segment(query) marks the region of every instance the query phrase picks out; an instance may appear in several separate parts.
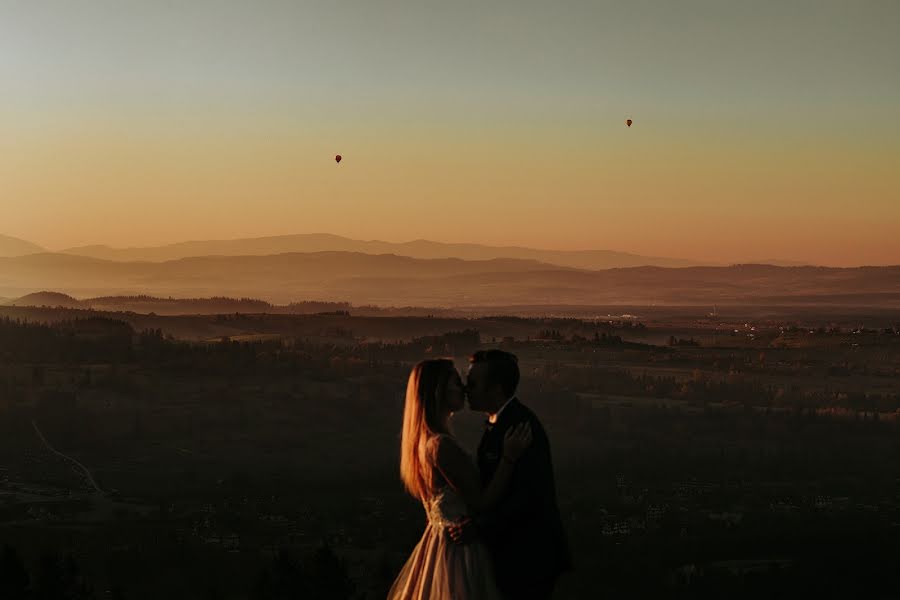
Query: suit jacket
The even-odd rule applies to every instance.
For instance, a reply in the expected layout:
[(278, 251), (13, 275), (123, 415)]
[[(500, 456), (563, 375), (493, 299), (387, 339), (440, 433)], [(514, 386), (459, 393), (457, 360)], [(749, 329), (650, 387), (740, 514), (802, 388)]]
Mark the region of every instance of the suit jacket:
[(490, 482), (502, 458), (505, 431), (523, 422), (530, 423), (533, 436), (533, 442), (516, 464), (506, 494), (496, 507), (480, 516), (476, 521), (481, 535), (493, 558), (498, 586), (509, 597), (514, 590), (526, 589), (531, 584), (540, 584), (553, 581), (564, 571), (571, 567), (571, 558), (558, 507), (549, 441), (542, 425), (533, 412), (514, 398), (501, 413), (496, 424), (488, 426), (478, 447), (478, 464), (484, 486)]

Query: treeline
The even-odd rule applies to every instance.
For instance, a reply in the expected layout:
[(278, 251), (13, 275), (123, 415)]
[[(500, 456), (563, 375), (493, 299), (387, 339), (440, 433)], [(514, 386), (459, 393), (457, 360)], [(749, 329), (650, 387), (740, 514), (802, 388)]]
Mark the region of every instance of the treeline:
[(621, 336), (610, 333), (598, 331), (594, 331), (593, 335), (589, 337), (574, 333), (568, 336), (559, 329), (543, 329), (538, 334), (536, 339), (529, 338), (525, 340), (526, 343), (535, 342), (565, 342), (570, 345), (573, 349), (581, 348), (585, 346), (619, 346), (644, 347), (647, 345), (631, 342), (626, 342)]
[(900, 409), (900, 395), (895, 392), (849, 392), (834, 388), (807, 389), (794, 385), (764, 384), (760, 378), (732, 372), (720, 378), (712, 378), (697, 369), (687, 379), (673, 376), (655, 376), (644, 373), (635, 373), (627, 369), (605, 369), (569, 366), (550, 362), (539, 371), (539, 378), (551, 382), (564, 383), (569, 389), (590, 393), (683, 400), (700, 406), (712, 403), (729, 403), (742, 404), (746, 408), (761, 407), (805, 409), (844, 408), (863, 411), (892, 412)]
[(314, 598), (324, 600), (348, 600), (353, 597), (355, 586), (348, 575), (346, 565), (331, 549), (326, 543), (306, 556), (298, 557), (286, 549), (281, 549), (268, 566), (264, 568), (256, 580), (252, 596), (253, 600), (280, 600), (290, 598)]
[(203, 298), (174, 298), (170, 296), (165, 298), (143, 295), (132, 295), (128, 296), (106, 296), (87, 299), (83, 301), (90, 304), (143, 303), (176, 304), (193, 305), (220, 304), (229, 304), (239, 306), (270, 308), (274, 306), (270, 303), (262, 300), (246, 297), (234, 298), (223, 296), (215, 296)]
[[(17, 549), (9, 545), (4, 545), (0, 557), (0, 598), (7, 600), (92, 600), (98, 597), (92, 585), (81, 571), (74, 557), (70, 554), (61, 554), (54, 552), (43, 552), (31, 570), (27, 568)], [(109, 597), (115, 599), (122, 599), (121, 589), (116, 588)]]
[[(330, 343), (299, 338), (246, 341), (224, 340), (212, 343), (197, 343), (175, 340), (159, 329), (148, 329), (136, 334), (126, 322), (100, 317), (89, 317), (49, 325), (0, 319), (0, 356), (10, 363), (50, 363), (73, 364), (96, 363), (135, 363), (147, 366), (215, 373), (286, 373), (302, 371), (318, 377), (327, 374), (338, 377), (360, 374), (375, 367), (419, 360), (424, 357), (465, 355), (482, 345), (479, 330), (472, 328), (398, 342)], [(549, 362), (541, 367), (540, 378), (547, 383), (557, 383), (572, 391), (686, 400), (693, 404), (723, 403), (742, 404), (748, 408), (762, 406), (804, 409), (839, 408), (878, 412), (893, 411), (900, 407), (900, 395), (894, 391), (847, 391), (838, 386), (806, 388), (792, 384), (764, 383), (761, 377), (731, 369), (716, 378), (696, 369), (689, 377), (655, 376), (625, 368), (609, 369)], [(591, 339), (577, 334), (567, 339), (556, 328), (541, 332), (550, 339), (577, 348), (581, 346), (645, 346), (624, 341), (619, 336), (596, 331)], [(334, 335), (352, 341), (353, 333), (347, 330), (335, 331)], [(516, 346), (530, 343), (523, 341), (509, 345), (516, 352)]]
[[(100, 591), (88, 575), (82, 571), (73, 554), (44, 551), (30, 569), (15, 547), (5, 544), (0, 552), (0, 597), (4, 600), (97, 600), (101, 598), (124, 600), (130, 596), (127, 584), (113, 582), (105, 592)], [(256, 575), (249, 597), (253, 600), (280, 600), (290, 598), (314, 598), (318, 600), (347, 600), (356, 597), (356, 586), (349, 576), (346, 564), (324, 543), (310, 553), (299, 556), (287, 549), (281, 549)], [(227, 595), (213, 582), (207, 587), (206, 598), (223, 598)], [(194, 587), (197, 582), (185, 582)], [(387, 588), (376, 592), (387, 593)]]
[(122, 321), (100, 317), (90, 317), (59, 322), (51, 325), (14, 320), (7, 317), (0, 320), (0, 356), (8, 362), (36, 362), (59, 363), (88, 362), (116, 362), (130, 360), (133, 356), (133, 329), (129, 324)]
[(349, 314), (349, 311), (353, 308), (351, 304), (347, 302), (304, 301), (290, 303), (285, 307), (279, 307), (279, 312), (284, 311), (293, 314), (306, 314), (329, 313), (341, 312)]
[[(200, 343), (177, 340), (165, 334), (161, 328), (145, 329), (137, 334), (127, 322), (99, 317), (89, 317), (51, 324), (34, 323), (6, 318), (0, 320), (0, 354), (8, 363), (33, 364), (134, 363), (149, 366), (191, 369), (200, 372), (282, 372), (303, 369), (329, 371), (337, 364), (379, 364), (419, 358), (429, 355), (450, 355), (461, 352), (469, 352), (480, 344), (480, 334), (473, 329), (417, 338), (406, 342), (361, 344), (329, 343), (300, 339), (283, 339), (240, 341), (223, 338), (220, 342)], [(337, 337), (352, 339), (352, 332), (336, 328), (332, 333)]]

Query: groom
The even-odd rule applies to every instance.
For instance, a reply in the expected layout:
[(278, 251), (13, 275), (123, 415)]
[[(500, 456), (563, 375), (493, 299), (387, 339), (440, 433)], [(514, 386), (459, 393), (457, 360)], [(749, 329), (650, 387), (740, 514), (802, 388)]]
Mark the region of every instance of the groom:
[(496, 579), (503, 596), (509, 600), (550, 599), (558, 576), (572, 565), (557, 503), (549, 440), (539, 420), (515, 395), (520, 377), (517, 358), (514, 354), (499, 350), (478, 351), (471, 357), (466, 388), (470, 408), (489, 414), (487, 428), (478, 447), (478, 464), (483, 486), (489, 483), (502, 459), (504, 433), (522, 422), (530, 424), (534, 441), (516, 463), (507, 494), (495, 509), (450, 530), (451, 536), (456, 543), (463, 543), (477, 536), (486, 544), (493, 558)]

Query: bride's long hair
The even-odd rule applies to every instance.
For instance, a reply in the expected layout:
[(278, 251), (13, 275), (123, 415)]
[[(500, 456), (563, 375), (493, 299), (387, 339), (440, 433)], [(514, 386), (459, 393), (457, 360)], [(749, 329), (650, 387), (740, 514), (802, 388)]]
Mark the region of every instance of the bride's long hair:
[(416, 498), (425, 499), (433, 486), (433, 462), (426, 456), (429, 440), (439, 433), (446, 433), (446, 410), (443, 399), (443, 393), (449, 380), (455, 371), (454, 362), (449, 359), (432, 359), (422, 361), (415, 366), (410, 374), (407, 386), (402, 430), (400, 470), (401, 478), (408, 492)]

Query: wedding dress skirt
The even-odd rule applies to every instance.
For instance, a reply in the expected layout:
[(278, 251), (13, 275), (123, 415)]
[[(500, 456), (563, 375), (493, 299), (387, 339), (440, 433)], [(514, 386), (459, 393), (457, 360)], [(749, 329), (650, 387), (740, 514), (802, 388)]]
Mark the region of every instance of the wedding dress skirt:
[(423, 536), (399, 574), (388, 595), (388, 600), (500, 600), (493, 576), (491, 558), (485, 546), (478, 541), (465, 544), (455, 544), (447, 532), (447, 527), (463, 519), (466, 515), (466, 508), (460, 497), (451, 488), (445, 487), (424, 503), (428, 522)]

